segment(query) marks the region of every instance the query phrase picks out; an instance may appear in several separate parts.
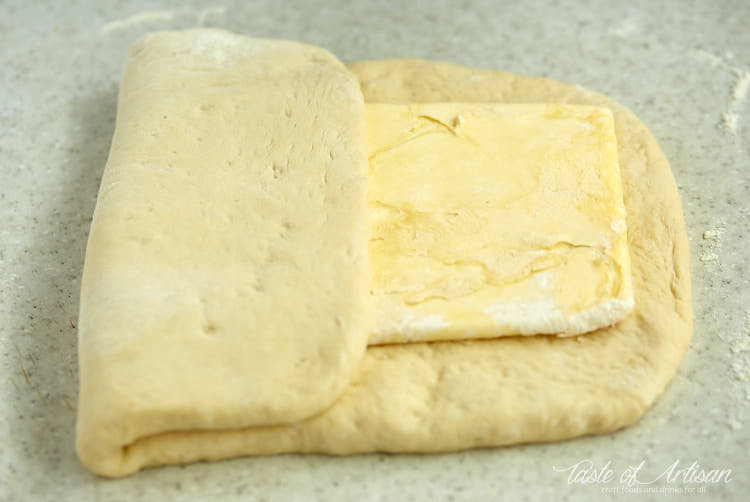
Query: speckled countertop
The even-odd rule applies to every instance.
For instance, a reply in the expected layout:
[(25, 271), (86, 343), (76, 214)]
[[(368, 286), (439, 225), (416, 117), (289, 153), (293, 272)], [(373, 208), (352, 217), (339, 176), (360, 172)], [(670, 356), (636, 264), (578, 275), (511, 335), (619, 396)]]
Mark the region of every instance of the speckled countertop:
[[(750, 490), (750, 289), (746, 285), (750, 276), (750, 71), (750, 4), (746, 1), (676, 1), (632, 0), (627, 2), (457, 1), (396, 2), (358, 1), (197, 1), (125, 2), (4, 0), (0, 20), (0, 364), (3, 404), (0, 408), (0, 500), (233, 500), (551, 500), (599, 500), (618, 488), (620, 496), (645, 500), (675, 497), (671, 492), (630, 494), (616, 481), (621, 471), (644, 460), (643, 472), (657, 475), (678, 460), (683, 468), (697, 461), (704, 469), (732, 469), (731, 482), (713, 485), (676, 483), (672, 486), (707, 500), (741, 500)], [(635, 111), (653, 131), (670, 160), (681, 192), (691, 245), (696, 330), (691, 348), (667, 392), (638, 424), (615, 434), (563, 442), (439, 455), (368, 455), (345, 458), (290, 455), (151, 469), (119, 481), (107, 481), (91, 475), (78, 463), (73, 450), (77, 390), (76, 323), (81, 268), (92, 211), (114, 124), (117, 86), (126, 47), (140, 34), (154, 29), (215, 25), (254, 36), (297, 39), (326, 47), (346, 62), (362, 59), (415, 56), (556, 78), (574, 82), (611, 95)], [(553, 470), (587, 459), (600, 469), (609, 462), (616, 480), (607, 484), (568, 484), (567, 474)]]

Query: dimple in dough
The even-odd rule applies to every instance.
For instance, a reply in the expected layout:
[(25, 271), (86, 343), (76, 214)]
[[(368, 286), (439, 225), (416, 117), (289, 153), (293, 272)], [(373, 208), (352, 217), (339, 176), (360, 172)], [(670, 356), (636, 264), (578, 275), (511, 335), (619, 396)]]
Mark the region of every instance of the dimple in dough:
[[(127, 429), (126, 441), (112, 446), (93, 462), (86, 462), (93, 471), (110, 476), (124, 476), (146, 466), (225, 458), (242, 455), (290, 452), (320, 452), (339, 454), (379, 451), (402, 452), (429, 452), (562, 439), (612, 431), (635, 422), (661, 393), (673, 375), (692, 335), (692, 322), (688, 246), (678, 194), (667, 161), (647, 128), (629, 111), (608, 98), (576, 86), (549, 80), (419, 60), (393, 60), (356, 63), (349, 68), (359, 79), (367, 102), (538, 102), (587, 104), (608, 107), (614, 111), (629, 235), (635, 302), (633, 314), (615, 326), (575, 339), (540, 336), (369, 347), (360, 361), (355, 354), (349, 354), (358, 366), (340, 397), (322, 412), (291, 424), (249, 426), (243, 417), (225, 412), (235, 407), (216, 395), (210, 377), (202, 366), (182, 367), (171, 359), (168, 351), (159, 354), (163, 371), (190, 382), (194, 406), (177, 414), (154, 408), (149, 429), (142, 429), (141, 410), (119, 406), (116, 399), (138, 384), (123, 380), (112, 403), (119, 408), (104, 421), (103, 431)], [(113, 347), (88, 348), (81, 350), (82, 379), (82, 404), (97, 384), (90, 380), (96, 369), (96, 357)], [(226, 398), (237, 404), (251, 394), (253, 381), (239, 379)], [(179, 385), (132, 397), (128, 403), (137, 405), (170, 396), (168, 392), (183, 388)], [(244, 369), (245, 362), (227, 352), (226, 371)], [(282, 398), (296, 389), (276, 387)], [(130, 376), (134, 380), (152, 377), (134, 372)], [(194, 342), (181, 335), (179, 341), (190, 347)], [(117, 338), (107, 338), (105, 345), (117, 344)], [(83, 308), (95, 299), (82, 297)], [(93, 343), (84, 336), (81, 342), (85, 347)], [(194, 346), (194, 356), (200, 360), (200, 350)]]

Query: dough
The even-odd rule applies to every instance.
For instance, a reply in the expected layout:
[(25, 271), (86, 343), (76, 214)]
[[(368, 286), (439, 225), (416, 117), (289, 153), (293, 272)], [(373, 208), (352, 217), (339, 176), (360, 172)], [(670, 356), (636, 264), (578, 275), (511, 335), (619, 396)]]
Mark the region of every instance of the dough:
[(295, 42), (254, 40), (217, 30), (156, 33), (139, 40), (130, 52), (119, 99), (116, 129), (90, 232), (83, 275), (79, 322), (80, 385), (77, 446), (81, 459), (95, 471), (111, 474), (123, 473), (122, 446), (165, 430), (249, 426), (302, 420), (325, 409), (344, 391), (364, 352), (370, 321), (368, 253), (369, 218), (366, 202), (366, 157), (364, 149), (364, 101), (356, 78), (327, 51)]
[[(127, 381), (110, 402), (119, 409), (121, 427), (127, 430), (126, 440), (115, 446), (104, 430), (98, 438), (107, 442), (107, 449), (95, 460), (85, 455), (82, 460), (94, 471), (109, 476), (123, 476), (146, 466), (248, 455), (290, 452), (323, 452), (337, 454), (378, 451), (405, 452), (428, 452), (561, 439), (612, 431), (635, 422), (664, 390), (688, 345), (692, 331), (688, 244), (676, 187), (666, 159), (646, 127), (629, 111), (606, 97), (572, 85), (548, 80), (419, 60), (360, 62), (349, 67), (359, 79), (367, 102), (415, 102), (446, 101), (579, 103), (610, 107), (614, 111), (628, 222), (635, 302), (634, 313), (616, 326), (581, 337), (509, 337), (492, 340), (409, 344), (369, 347), (342, 395), (323, 412), (295, 424), (246, 427), (247, 421), (232, 412), (253, 392), (254, 381), (243, 376), (228, 381), (227, 400), (234, 392), (234, 403), (215, 397), (216, 386), (201, 383), (217, 365), (207, 358), (198, 360), (212, 366), (183, 368), (162, 352), (163, 373), (176, 392), (186, 387), (174, 380), (189, 379), (194, 385), (194, 408), (180, 415), (154, 411), (151, 422), (160, 426), (144, 430), (135, 412), (118, 403), (131, 384)], [(97, 384), (91, 381), (97, 356), (83, 331), (81, 404)], [(254, 371), (231, 356), (228, 346), (223, 363), (235, 371)], [(82, 307), (99, 300), (89, 296), (82, 298)], [(119, 342), (116, 337), (105, 337), (103, 346)], [(86, 422), (79, 422), (79, 434), (85, 433)], [(123, 139), (118, 118), (117, 143)], [(135, 370), (132, 379), (147, 378)]]
[(369, 247), (373, 278), (371, 287), (376, 303), (376, 323), (369, 344), (485, 338), (512, 335), (554, 334), (564, 336), (581, 334), (614, 324), (632, 311), (633, 301), (625, 215), (613, 117), (610, 109), (577, 105), (545, 104), (432, 103), (428, 104), (367, 104), (366, 109), (367, 152), (370, 164), (368, 196), (373, 224)]

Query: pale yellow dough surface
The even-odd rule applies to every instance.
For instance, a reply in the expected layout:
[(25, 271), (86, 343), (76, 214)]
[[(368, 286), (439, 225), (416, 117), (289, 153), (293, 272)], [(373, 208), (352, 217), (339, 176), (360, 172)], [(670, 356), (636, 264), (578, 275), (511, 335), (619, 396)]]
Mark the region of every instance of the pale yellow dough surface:
[(368, 196), (373, 224), (370, 245), (377, 322), (369, 343), (393, 343), (543, 334), (577, 335), (616, 323), (632, 310), (633, 304), (626, 226), (613, 117), (609, 109), (589, 106), (552, 104), (431, 103), (406, 105), (368, 104), (366, 108), (367, 149), (370, 166)]
[[(113, 333), (81, 327), (81, 403), (78, 435), (104, 442), (96, 456), (82, 455), (89, 468), (107, 476), (124, 476), (146, 466), (257, 454), (289, 452), (323, 452), (338, 454), (378, 451), (438, 451), (562, 439), (617, 430), (636, 421), (661, 393), (673, 375), (691, 337), (692, 325), (687, 241), (678, 195), (667, 161), (647, 128), (630, 112), (604, 96), (562, 82), (418, 60), (360, 62), (349, 67), (360, 80), (366, 101), (395, 103), (460, 101), (574, 103), (610, 107), (614, 113), (631, 251), (635, 311), (618, 325), (581, 337), (509, 337), (491, 340), (404, 344), (370, 347), (360, 360), (354, 315), (348, 320), (354, 348), (339, 353), (342, 367), (358, 367), (350, 380), (345, 371), (337, 371), (335, 387), (346, 386), (339, 399), (321, 395), (308, 409), (328, 406), (322, 412), (290, 424), (279, 416), (278, 425), (247, 426), (258, 418), (256, 408), (243, 406), (256, 395), (257, 380), (252, 377), (269, 364), (246, 350), (245, 331), (228, 337), (221, 353), (209, 350), (203, 334), (180, 330), (167, 342), (131, 338), (128, 331)], [(119, 317), (122, 299), (98, 296), (89, 288), (82, 298), (82, 318), (92, 317), (91, 308)], [(304, 383), (299, 379), (283, 386), (269, 379), (268, 390), (288, 405)], [(146, 114), (154, 102), (138, 104), (123, 94), (119, 114)], [(230, 92), (250, 100), (253, 86), (246, 79)], [(103, 221), (103, 211), (96, 214), (91, 242), (98, 242)], [(126, 140), (124, 119), (118, 118), (115, 146)], [(175, 410), (173, 397), (190, 393), (189, 406)], [(112, 405), (101, 420), (93, 420), (93, 406)], [(356, 111), (350, 110), (335, 119), (355, 126)], [(297, 341), (319, 335), (306, 328), (296, 332)], [(312, 365), (326, 359), (321, 351), (310, 353)], [(184, 303), (184, 289), (171, 297), (176, 305)], [(338, 287), (346, 276), (331, 269)], [(128, 285), (141, 283), (138, 277), (121, 279)], [(155, 361), (151, 364), (132, 364), (144, 357)], [(344, 143), (353, 161), (356, 147)], [(112, 258), (103, 255), (100, 272)], [(241, 132), (226, 141), (240, 143)], [(301, 372), (302, 378), (318, 378), (311, 372)], [(95, 278), (87, 269), (84, 285)], [(101, 319), (99, 326), (105, 327), (111, 319)], [(105, 175), (106, 187), (115, 178)]]
[(364, 352), (370, 323), (368, 292), (366, 177), (363, 98), (355, 77), (326, 50), (293, 42), (250, 39), (218, 30), (158, 33), (141, 38), (131, 49), (120, 91), (116, 129), (101, 185), (88, 244), (82, 282), (79, 324), (80, 389), (76, 445), (81, 459), (94, 471), (114, 475), (127, 471), (124, 446), (166, 430), (211, 429), (299, 421), (322, 411), (344, 391)]

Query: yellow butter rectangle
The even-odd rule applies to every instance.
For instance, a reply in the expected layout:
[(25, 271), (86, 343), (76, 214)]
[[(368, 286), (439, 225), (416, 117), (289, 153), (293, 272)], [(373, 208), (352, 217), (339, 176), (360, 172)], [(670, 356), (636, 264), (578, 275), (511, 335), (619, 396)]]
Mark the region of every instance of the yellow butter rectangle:
[(576, 335), (615, 323), (632, 311), (633, 301), (626, 226), (613, 117), (608, 109), (588, 106), (533, 104), (438, 103), (401, 105), (367, 104), (367, 144), (370, 167), (369, 201), (373, 224), (370, 248), (373, 271), (371, 288), (377, 304), (377, 325), (369, 343), (389, 343), (539, 334)]

